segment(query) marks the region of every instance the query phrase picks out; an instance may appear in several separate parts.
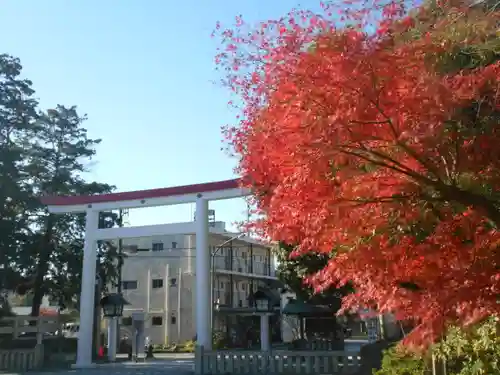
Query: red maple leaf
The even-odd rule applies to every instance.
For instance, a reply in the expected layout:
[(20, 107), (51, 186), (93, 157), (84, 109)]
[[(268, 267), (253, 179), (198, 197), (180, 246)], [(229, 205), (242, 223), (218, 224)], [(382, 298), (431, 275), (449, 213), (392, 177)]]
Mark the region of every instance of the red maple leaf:
[(458, 51), (496, 40), (499, 13), (459, 7), (464, 1), (445, 2), (436, 10), (423, 6), (414, 8), (409, 19), (403, 1), (381, 2), (368, 9), (350, 0), (348, 5), (323, 4), (324, 14), (297, 9), (281, 19), (265, 21), (264, 26), (249, 30), (247, 23), (221, 33), (231, 46), (215, 60), (228, 68), (227, 83), (233, 91), (240, 94), (245, 106), (239, 124), (229, 127), (226, 135), (234, 152), (240, 156), (239, 171), (255, 193), (255, 203), (263, 217), (255, 226), (268, 238), (298, 245), (297, 252), (335, 252), (335, 257), (320, 274), (312, 276), (309, 281), (319, 289), (338, 283), (354, 282), (357, 291), (344, 300), (344, 309), (375, 305), (380, 312), (396, 312), (399, 318), (419, 321), (418, 326), (407, 339), (408, 344), (426, 345), (442, 335), (448, 324), (470, 324), (487, 315), (500, 313), (497, 300), (500, 289), (499, 275), (500, 207), (500, 135), (498, 125), (500, 106), (500, 62), (494, 61), (458, 68), (444, 64)]

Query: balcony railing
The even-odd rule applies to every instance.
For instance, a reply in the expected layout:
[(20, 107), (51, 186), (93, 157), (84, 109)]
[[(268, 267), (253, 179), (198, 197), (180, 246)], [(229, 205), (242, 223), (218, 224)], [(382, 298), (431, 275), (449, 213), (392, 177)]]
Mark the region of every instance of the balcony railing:
[(227, 308), (243, 308), (254, 307), (250, 302), (250, 297), (260, 288), (264, 288), (268, 287), (267, 281), (257, 280), (253, 280), (245, 282), (245, 289), (241, 289), (242, 285), (239, 283), (230, 281), (226, 276), (217, 276), (214, 280), (215, 287), (213, 296), (214, 300), (214, 304)]
[[(254, 251), (249, 246), (241, 247), (223, 247), (211, 246), (209, 250), (212, 255), (212, 265), (215, 270), (229, 271), (250, 274), (275, 277), (275, 268), (270, 253), (265, 251), (261, 248)], [(143, 257), (162, 258), (171, 260), (173, 262), (178, 262), (183, 269), (194, 268), (194, 259), (196, 256), (196, 248), (176, 248), (174, 249), (167, 249), (160, 251), (153, 251), (146, 249), (148, 251), (139, 251), (135, 253), (127, 253), (131, 260), (136, 256)]]
[(227, 292), (215, 293), (215, 304), (220, 307), (229, 308), (247, 308), (254, 307), (250, 302), (249, 298), (250, 294), (247, 292), (243, 292), (235, 291), (231, 297), (231, 292)]
[(215, 256), (213, 263), (215, 270), (221, 270), (237, 272), (242, 273), (259, 275), (266, 276), (275, 276), (275, 271), (273, 267), (270, 267), (269, 263), (265, 261), (252, 261), (249, 259), (230, 259), (230, 257), (224, 256)]

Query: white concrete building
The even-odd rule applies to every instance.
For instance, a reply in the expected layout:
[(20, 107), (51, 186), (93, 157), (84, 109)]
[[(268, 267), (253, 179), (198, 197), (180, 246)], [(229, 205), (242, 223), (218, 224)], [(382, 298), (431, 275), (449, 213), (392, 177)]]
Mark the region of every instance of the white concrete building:
[[(196, 237), (195, 233), (186, 233), (123, 239), (123, 251), (127, 256), (124, 260), (122, 271), (122, 291), (124, 298), (131, 304), (125, 307), (120, 330), (120, 337), (132, 337), (132, 313), (146, 312), (145, 333), (151, 344), (163, 344), (182, 343), (193, 339), (196, 335), (195, 312), (196, 300), (195, 289)], [(214, 311), (213, 321), (215, 331), (230, 334), (231, 323), (226, 316), (245, 315), (245, 309), (251, 309), (249, 297), (260, 286), (268, 285), (276, 280), (274, 261), (269, 247), (253, 239), (226, 231), (224, 222), (210, 222), (208, 252), (209, 250), (212, 268), (216, 271), (211, 275), (213, 286), (212, 292)]]

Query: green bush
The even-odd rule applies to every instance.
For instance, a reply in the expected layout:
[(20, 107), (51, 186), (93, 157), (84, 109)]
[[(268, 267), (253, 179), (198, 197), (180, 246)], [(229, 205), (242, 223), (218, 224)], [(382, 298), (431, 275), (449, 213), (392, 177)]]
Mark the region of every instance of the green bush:
[[(466, 331), (455, 327), (450, 328), (444, 340), (432, 347), (432, 352), (438, 360), (446, 361), (447, 375), (487, 375), (500, 374), (500, 322), (499, 317), (491, 317)], [(375, 375), (425, 375), (431, 372), (431, 355), (417, 355), (399, 348), (392, 348), (384, 352), (381, 369), (375, 372)]]
[(193, 353), (195, 350), (195, 345), (196, 345), (195, 341), (191, 340), (184, 344), (184, 351), (186, 352)]
[(399, 347), (394, 347), (384, 351), (381, 369), (373, 373), (376, 375), (425, 375), (430, 368), (429, 365), (429, 360), (422, 356), (418, 356)]
[(468, 330), (461, 330), (457, 328), (450, 329), (445, 339), (439, 344), (435, 346), (434, 351), (437, 357), (446, 360), (449, 375), (485, 375), (500, 374), (500, 320), (498, 316), (492, 317)]
[(213, 349), (218, 350), (228, 348), (229, 344), (226, 334), (222, 332), (214, 332), (212, 336)]
[(178, 344), (167, 345), (163, 345), (159, 344), (153, 345), (153, 352), (156, 353), (191, 353), (195, 351), (195, 342), (191, 340), (183, 344), (177, 345)]

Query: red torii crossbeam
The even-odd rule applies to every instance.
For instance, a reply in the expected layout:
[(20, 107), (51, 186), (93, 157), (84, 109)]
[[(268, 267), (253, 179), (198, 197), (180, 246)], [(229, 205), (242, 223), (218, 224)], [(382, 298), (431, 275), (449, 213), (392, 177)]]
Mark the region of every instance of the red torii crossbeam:
[(180, 186), (145, 190), (122, 192), (98, 195), (74, 196), (47, 196), (42, 198), (42, 203), (48, 206), (51, 213), (73, 213), (84, 212), (89, 208), (99, 209), (101, 211), (116, 209), (124, 209), (170, 205), (181, 204), (195, 202), (197, 194), (203, 193), (208, 200), (231, 199), (229, 198), (241, 197), (240, 179), (233, 179), (221, 181)]
[[(80, 305), (80, 327), (78, 338), (77, 360), (75, 367), (80, 368), (92, 367), (92, 333), (94, 314), (94, 290), (98, 240), (143, 237), (158, 235), (196, 233), (196, 293), (197, 297), (196, 312), (196, 327), (198, 344), (210, 350), (212, 343), (212, 331), (210, 315), (211, 308), (210, 258), (208, 243), (209, 226), (208, 219), (208, 201), (236, 198), (250, 195), (250, 190), (240, 186), (240, 178), (222, 181), (156, 189), (87, 196), (49, 196), (42, 198), (42, 203), (48, 207), (49, 212), (56, 214), (86, 213), (85, 237)], [(102, 229), (98, 228), (99, 212), (113, 210), (172, 205), (196, 202), (196, 217), (194, 222)]]

